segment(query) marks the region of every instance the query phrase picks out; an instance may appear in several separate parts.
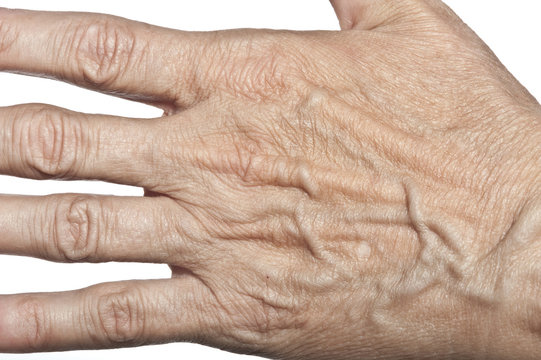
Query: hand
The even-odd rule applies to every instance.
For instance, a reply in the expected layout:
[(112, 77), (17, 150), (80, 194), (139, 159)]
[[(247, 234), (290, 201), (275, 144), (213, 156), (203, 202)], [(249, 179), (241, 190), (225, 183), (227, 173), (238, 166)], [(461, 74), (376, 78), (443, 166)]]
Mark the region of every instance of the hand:
[(413, 1), (335, 0), (333, 4), (345, 32), (305, 32), (242, 30), (207, 33), (189, 33), (154, 27), (110, 16), (0, 10), (0, 70), (46, 76), (164, 108), (164, 117), (144, 120), (77, 113), (44, 105), (22, 105), (0, 109), (0, 173), (39, 179), (96, 179), (144, 187), (146, 197), (114, 197), (68, 194), (43, 197), (1, 196), (0, 252), (67, 262), (140, 261), (170, 264), (172, 279), (101, 284), (82, 290), (61, 293), (0, 296), (0, 352), (18, 352), (130, 346), (175, 341), (194, 341), (234, 351), (287, 359), (468, 358), (535, 357), (539, 352), (539, 247), (541, 208), (541, 112), (539, 104), (505, 69), (485, 45), (439, 0)]

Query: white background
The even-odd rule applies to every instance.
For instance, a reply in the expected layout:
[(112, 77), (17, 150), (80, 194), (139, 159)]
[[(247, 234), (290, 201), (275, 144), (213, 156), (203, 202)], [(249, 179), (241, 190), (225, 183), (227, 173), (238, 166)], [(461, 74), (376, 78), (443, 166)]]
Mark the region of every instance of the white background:
[[(100, 0), (84, 1), (62, 0), (0, 0), (0, 6), (15, 8), (103, 12), (169, 27), (187, 30), (209, 30), (244, 27), (300, 29), (304, 30), (319, 29), (337, 30), (339, 26), (328, 0), (181, 0), (171, 1), (163, 0), (141, 1)], [(538, 18), (541, 8), (541, 2), (534, 0), (448, 0), (447, 2), (488, 44), (511, 71), (537, 98), (541, 100), (541, 48), (539, 44), (541, 25)], [(0, 293), (9, 293), (69, 290), (100, 282), (138, 278), (164, 278), (170, 275), (167, 266), (132, 264), (56, 264), (34, 259), (0, 255)], [(143, 105), (95, 93), (57, 82), (9, 74), (0, 74), (0, 106), (31, 102), (47, 103), (89, 113), (101, 113), (137, 117), (154, 117), (162, 114), (159, 110)], [(162, 359), (238, 359), (251, 357), (231, 354), (193, 344), (170, 344), (143, 348), (44, 354), (0, 355), (1, 360), (41, 359)], [(123, 195), (142, 195), (141, 189), (94, 182), (76, 182), (34, 181), (0, 176), (0, 192), (19, 194), (44, 194), (62, 192), (86, 192)]]

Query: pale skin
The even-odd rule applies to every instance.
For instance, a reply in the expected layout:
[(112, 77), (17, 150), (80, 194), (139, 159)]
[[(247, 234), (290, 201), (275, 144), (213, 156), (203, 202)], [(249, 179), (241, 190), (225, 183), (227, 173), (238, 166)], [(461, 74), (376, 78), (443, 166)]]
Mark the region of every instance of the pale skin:
[(39, 179), (95, 179), (144, 187), (145, 197), (120, 197), (68, 194), (40, 197), (0, 196), (0, 252), (63, 262), (133, 261), (170, 264), (172, 279), (107, 283), (69, 292), (0, 296), (0, 353), (109, 348), (178, 341), (193, 341), (233, 351), (283, 359), (536, 358), (541, 351), (541, 106), (451, 10), (438, 0), (334, 0), (342, 32), (304, 32), (245, 30), (193, 33), (161, 28), (106, 15), (0, 10), (0, 70), (50, 77), (163, 108), (163, 118), (137, 119), (78, 113), (38, 103), (0, 108), (0, 174)]

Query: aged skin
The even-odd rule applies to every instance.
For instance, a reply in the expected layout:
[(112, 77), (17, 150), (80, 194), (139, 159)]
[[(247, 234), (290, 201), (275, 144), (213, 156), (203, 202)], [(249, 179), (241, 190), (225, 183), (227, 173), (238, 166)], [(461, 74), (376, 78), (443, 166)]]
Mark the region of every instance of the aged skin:
[(101, 284), (73, 292), (0, 296), (0, 352), (20, 352), (119, 347), (175, 341), (194, 341), (233, 351), (283, 359), (375, 359), (536, 358), (541, 350), (541, 109), (537, 101), (509, 74), (483, 42), (444, 4), (435, 0), (335, 0), (334, 4), (343, 32), (302, 32), (251, 30), (190, 33), (156, 27), (105, 15), (0, 10), (0, 70), (50, 77), (164, 108), (164, 117), (144, 120), (77, 113), (45, 105), (29, 104), (0, 109), (0, 173), (30, 178), (97, 179), (144, 187), (147, 196), (131, 198), (68, 194), (43, 197), (0, 196), (0, 252), (64, 262), (138, 261), (170, 264), (172, 279)]

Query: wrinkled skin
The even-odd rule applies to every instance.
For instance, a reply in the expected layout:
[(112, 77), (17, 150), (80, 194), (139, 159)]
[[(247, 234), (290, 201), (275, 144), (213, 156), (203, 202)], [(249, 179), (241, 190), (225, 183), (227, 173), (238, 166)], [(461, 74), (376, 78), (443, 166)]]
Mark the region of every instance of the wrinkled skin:
[(162, 118), (141, 120), (82, 114), (44, 105), (29, 104), (0, 109), (0, 173), (31, 178), (96, 179), (144, 187), (146, 196), (130, 198), (67, 194), (42, 197), (1, 196), (0, 252), (68, 262), (134, 261), (170, 264), (173, 279), (109, 283), (67, 293), (0, 296), (0, 352), (18, 352), (117, 347), (174, 341), (195, 341), (233, 351), (286, 359), (435, 358), (535, 358), (540, 349), (541, 203), (541, 114), (539, 104), (506, 70), (481, 40), (442, 3), (430, 0), (383, 1), (337, 0), (333, 1), (343, 32), (305, 32), (242, 30), (207, 33), (185, 33), (97, 14), (63, 14), (0, 10), (0, 70), (47, 76), (161, 107), (166, 112)]

